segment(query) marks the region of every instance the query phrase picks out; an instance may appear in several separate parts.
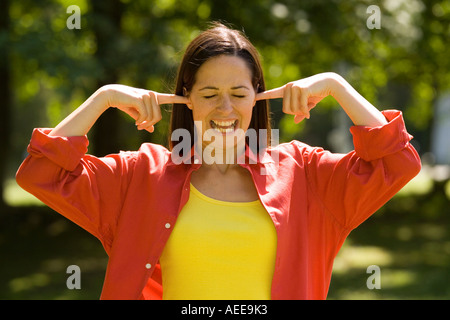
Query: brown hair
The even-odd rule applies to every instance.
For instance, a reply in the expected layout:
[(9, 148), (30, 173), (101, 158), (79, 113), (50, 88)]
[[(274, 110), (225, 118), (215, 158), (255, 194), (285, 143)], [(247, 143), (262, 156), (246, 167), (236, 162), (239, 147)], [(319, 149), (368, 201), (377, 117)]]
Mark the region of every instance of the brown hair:
[[(230, 28), (220, 23), (214, 22), (210, 28), (204, 31), (193, 40), (188, 46), (178, 70), (175, 92), (176, 95), (184, 95), (184, 91), (190, 92), (194, 84), (196, 74), (201, 65), (209, 59), (216, 56), (223, 55), (232, 55), (240, 57), (245, 60), (252, 73), (252, 83), (256, 92), (262, 92), (266, 89), (258, 52), (244, 34), (236, 30)], [(194, 146), (194, 124), (192, 112), (185, 104), (174, 104), (171, 115), (169, 135), (169, 147), (171, 151), (176, 144), (180, 141), (171, 141), (171, 136), (173, 131), (180, 128), (187, 129), (191, 135), (191, 146)], [(252, 112), (252, 116), (249, 128), (255, 129), (259, 141), (260, 129), (267, 129), (267, 137), (266, 141), (261, 141), (264, 145), (259, 145), (256, 151), (260, 150), (264, 147), (270, 145), (270, 117), (269, 104), (267, 100), (261, 100), (256, 102)]]

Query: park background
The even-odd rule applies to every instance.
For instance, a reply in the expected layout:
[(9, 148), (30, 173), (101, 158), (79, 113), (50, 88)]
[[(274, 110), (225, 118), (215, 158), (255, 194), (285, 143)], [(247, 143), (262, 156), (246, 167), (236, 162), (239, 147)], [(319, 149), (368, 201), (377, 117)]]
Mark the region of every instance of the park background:
[[(413, 143), (422, 158), (423, 171), (397, 195), (349, 236), (335, 262), (328, 299), (450, 299), (450, 293), (449, 176), (450, 152), (450, 75), (449, 70), (450, 0), (333, 1), (267, 0), (214, 1), (210, 0), (113, 0), (109, 1), (43, 0), (1, 0), (0, 5), (0, 149), (4, 153), (0, 161), (0, 299), (99, 299), (107, 260), (100, 242), (23, 191), (15, 184), (14, 175), (24, 157), (33, 128), (54, 126), (104, 84), (117, 83), (171, 93), (178, 64), (186, 46), (211, 20), (220, 20), (244, 31), (261, 53), (267, 88), (275, 88), (288, 82), (322, 72), (333, 71), (342, 75), (364, 96), (380, 109), (397, 109), (402, 110), (408, 130), (414, 137)], [(312, 111), (311, 119), (296, 126), (292, 117), (281, 113), (281, 100), (271, 100), (274, 128), (280, 129), (280, 142), (296, 139), (337, 152), (347, 152), (353, 148), (349, 129), (351, 122), (332, 98), (326, 98)], [(89, 134), (89, 153), (100, 156), (121, 150), (136, 150), (142, 142), (166, 143), (170, 109), (164, 106), (163, 118), (153, 134), (136, 131), (133, 120), (112, 108), (101, 117)], [(66, 268), (75, 264), (81, 269), (81, 290), (68, 290)], [(371, 274), (366, 271), (371, 264), (380, 267), (381, 288), (370, 290), (365, 283)], [(80, 28), (72, 28), (76, 11), (66, 10), (73, 5), (80, 9)]]

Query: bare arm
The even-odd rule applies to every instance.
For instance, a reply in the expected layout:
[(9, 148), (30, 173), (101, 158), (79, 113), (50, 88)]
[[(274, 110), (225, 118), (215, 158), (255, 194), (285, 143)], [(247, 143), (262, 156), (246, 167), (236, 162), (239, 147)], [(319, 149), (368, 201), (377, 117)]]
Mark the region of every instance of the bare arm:
[(387, 124), (387, 120), (380, 111), (369, 102), (360, 94), (346, 81), (340, 75), (335, 75), (333, 81), (334, 85), (331, 94), (346, 112), (355, 125), (374, 127)]
[(138, 130), (146, 130), (150, 132), (154, 132), (154, 124), (161, 120), (160, 104), (179, 103), (189, 103), (187, 98), (170, 94), (163, 94), (152, 91), (121, 85), (106, 85), (98, 90), (93, 94), (79, 107), (54, 128), (49, 134), (53, 136), (85, 136), (97, 120), (109, 107), (116, 107), (129, 115), (135, 119)]
[(104, 100), (104, 95), (100, 89), (92, 95), (78, 108), (57, 125), (49, 134), (51, 136), (82, 136), (87, 134), (90, 129), (103, 112), (107, 110), (108, 108)]
[(340, 75), (333, 73), (322, 73), (303, 79), (289, 83), (282, 87), (270, 90), (257, 94), (256, 100), (279, 98), (283, 98), (283, 112), (295, 115), (295, 120), (297, 123), (310, 116), (309, 113), (313, 107), (324, 98), (330, 95), (334, 97), (348, 115), (355, 125), (373, 127), (382, 125), (388, 123), (382, 113), (363, 97), (346, 81)]

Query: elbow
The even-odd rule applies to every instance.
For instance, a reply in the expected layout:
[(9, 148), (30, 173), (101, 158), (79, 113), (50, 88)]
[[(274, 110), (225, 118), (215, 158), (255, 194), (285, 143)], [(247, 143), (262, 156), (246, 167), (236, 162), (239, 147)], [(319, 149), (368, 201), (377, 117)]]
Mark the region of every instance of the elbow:
[(29, 171), (29, 158), (26, 158), (17, 171), (15, 176), (16, 182), (20, 187), (26, 191), (30, 192), (31, 189), (33, 184), (32, 179), (33, 175)]
[(414, 178), (417, 174), (418, 175), (422, 168), (422, 166), (420, 158), (418, 156), (418, 160), (415, 163), (413, 170), (413, 176)]
[(420, 157), (417, 152), (411, 144), (410, 144), (404, 149), (403, 153), (403, 157), (402, 161), (399, 162), (399, 169), (401, 168), (405, 177), (409, 181), (413, 179), (414, 177), (418, 175), (422, 168), (421, 160)]
[(24, 190), (34, 195), (41, 188), (50, 180), (51, 176), (51, 172), (44, 166), (41, 164), (40, 159), (30, 156), (28, 156), (23, 162), (18, 169), (15, 176), (16, 183)]
[(387, 157), (384, 162), (384, 166), (387, 171), (385, 171), (385, 178), (393, 185), (399, 186), (401, 188), (418, 175), (422, 167), (421, 160), (418, 154), (414, 148), (409, 144), (404, 148), (404, 149), (392, 155)]
[(412, 177), (415, 177), (417, 175), (418, 175), (422, 168), (421, 160), (420, 157), (417, 152), (411, 144), (409, 145), (409, 149), (411, 152), (411, 159), (410, 163), (412, 175)]

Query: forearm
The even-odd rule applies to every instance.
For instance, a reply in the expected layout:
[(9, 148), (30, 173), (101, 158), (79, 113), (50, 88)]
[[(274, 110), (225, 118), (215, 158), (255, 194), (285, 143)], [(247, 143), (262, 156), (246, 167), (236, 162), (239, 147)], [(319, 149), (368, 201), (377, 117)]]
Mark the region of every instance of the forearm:
[(374, 127), (386, 124), (388, 123), (382, 113), (362, 96), (344, 79), (340, 76), (334, 73), (333, 78), (333, 89), (331, 90), (331, 94), (344, 110), (356, 126), (365, 126)]
[(67, 137), (76, 136), (83, 136), (87, 134), (96, 121), (108, 107), (103, 93), (103, 89), (99, 89), (80, 106), (56, 126), (49, 134), (51, 136), (63, 136)]

